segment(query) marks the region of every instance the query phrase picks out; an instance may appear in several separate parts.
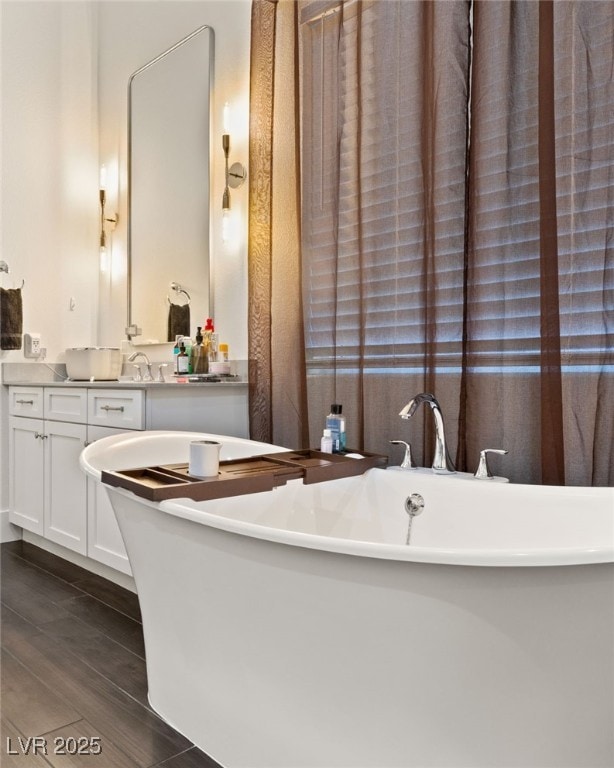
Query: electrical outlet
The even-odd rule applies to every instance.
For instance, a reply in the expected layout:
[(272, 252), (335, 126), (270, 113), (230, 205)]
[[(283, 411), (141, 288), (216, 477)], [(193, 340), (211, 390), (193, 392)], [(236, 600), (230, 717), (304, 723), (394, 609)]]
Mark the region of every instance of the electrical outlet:
[(36, 333), (26, 333), (24, 336), (24, 357), (29, 358), (39, 358), (41, 354), (41, 335)]

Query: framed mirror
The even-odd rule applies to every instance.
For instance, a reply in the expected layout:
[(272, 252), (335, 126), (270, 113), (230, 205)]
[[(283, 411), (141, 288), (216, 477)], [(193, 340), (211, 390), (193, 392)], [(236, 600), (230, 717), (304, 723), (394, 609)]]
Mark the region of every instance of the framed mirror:
[(189, 334), (198, 325), (203, 325), (210, 308), (210, 272), (209, 233), (211, 82), (213, 69), (214, 31), (206, 25), (199, 28), (132, 74), (128, 86), (128, 310), (126, 334), (133, 344), (161, 343), (173, 340), (176, 332)]

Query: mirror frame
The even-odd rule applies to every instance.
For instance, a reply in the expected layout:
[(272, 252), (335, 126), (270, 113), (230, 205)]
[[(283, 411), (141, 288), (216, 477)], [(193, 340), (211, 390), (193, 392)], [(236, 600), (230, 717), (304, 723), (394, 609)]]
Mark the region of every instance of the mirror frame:
[[(127, 258), (126, 263), (127, 273), (126, 277), (127, 291), (127, 322), (125, 333), (129, 341), (138, 345), (133, 339), (143, 332), (137, 326), (132, 317), (132, 263), (133, 229), (132, 225), (133, 161), (132, 153), (133, 133), (132, 94), (133, 82), (136, 77), (203, 32), (207, 31), (210, 35), (209, 60), (209, 155), (211, 159), (212, 113), (212, 92), (214, 69), (214, 47), (215, 40), (214, 29), (205, 23), (131, 74), (128, 81), (127, 138)], [(209, 221), (208, 231), (209, 235), (208, 252), (208, 291), (207, 300), (210, 314), (212, 301), (211, 223), (210, 191), (211, 187), (212, 169), (210, 161), (208, 177)], [(165, 340), (161, 343), (172, 343)]]

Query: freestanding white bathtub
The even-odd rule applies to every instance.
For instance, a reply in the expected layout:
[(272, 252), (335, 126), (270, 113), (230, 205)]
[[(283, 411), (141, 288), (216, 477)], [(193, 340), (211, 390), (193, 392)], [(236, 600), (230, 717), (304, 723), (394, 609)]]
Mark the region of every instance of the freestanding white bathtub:
[[(226, 768), (394, 768), (427, 767), (594, 768), (614, 765), (614, 489), (548, 488), (477, 481), (466, 475), (434, 476), (429, 470), (371, 469), (362, 476), (313, 485), (294, 480), (274, 491), (205, 502), (180, 499), (152, 504), (123, 489), (108, 488), (125, 540), (141, 604), (146, 647), (150, 704), (159, 714)], [(101, 467), (119, 469), (187, 459), (187, 445), (195, 434), (147, 433), (102, 439), (82, 453), (82, 467), (98, 479)], [(273, 451), (272, 446), (220, 437), (223, 443), (222, 459)], [(414, 519), (410, 545), (405, 544), (409, 519), (403, 506), (407, 495), (417, 492), (425, 498), (424, 512)]]

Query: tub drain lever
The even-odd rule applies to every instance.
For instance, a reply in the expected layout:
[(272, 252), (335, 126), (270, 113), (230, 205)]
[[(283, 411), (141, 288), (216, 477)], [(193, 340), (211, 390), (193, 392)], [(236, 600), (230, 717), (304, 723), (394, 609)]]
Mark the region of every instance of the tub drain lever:
[(405, 509), (409, 517), (406, 541), (406, 545), (410, 544), (412, 525), (414, 517), (420, 514), (424, 509), (425, 504), (424, 499), (420, 493), (413, 493), (405, 499)]
[(413, 493), (406, 499), (405, 504), (405, 509), (407, 513), (410, 517), (414, 517), (420, 514), (424, 509), (425, 504), (424, 499), (421, 494)]

